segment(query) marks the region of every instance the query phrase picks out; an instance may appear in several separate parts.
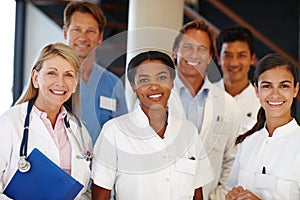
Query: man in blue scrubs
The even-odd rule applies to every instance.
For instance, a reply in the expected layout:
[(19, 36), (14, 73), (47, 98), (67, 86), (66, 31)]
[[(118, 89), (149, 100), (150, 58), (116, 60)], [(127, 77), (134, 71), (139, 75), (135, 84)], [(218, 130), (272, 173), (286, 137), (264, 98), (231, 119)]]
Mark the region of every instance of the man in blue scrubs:
[(80, 59), (82, 64), (81, 68), (80, 95), (82, 118), (92, 138), (93, 144), (94, 144), (99, 134), (104, 123), (113, 118), (121, 115), (127, 113), (127, 106), (126, 104), (123, 85), (120, 79), (115, 75), (99, 65), (95, 63), (96, 54), (95, 49), (102, 43), (103, 39), (104, 27), (106, 23), (106, 18), (97, 4), (85, 1), (78, 2), (70, 2), (65, 9), (64, 14), (64, 25), (63, 29), (64, 37)]

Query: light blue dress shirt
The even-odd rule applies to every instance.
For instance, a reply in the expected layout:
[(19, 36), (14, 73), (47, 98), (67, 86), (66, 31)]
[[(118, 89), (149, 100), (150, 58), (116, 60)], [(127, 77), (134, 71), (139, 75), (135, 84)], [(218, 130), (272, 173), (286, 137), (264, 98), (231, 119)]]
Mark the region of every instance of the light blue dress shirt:
[(178, 76), (176, 76), (175, 80), (176, 88), (178, 89), (178, 93), (180, 97), (181, 101), (182, 104), (186, 114), (186, 119), (192, 121), (196, 126), (198, 130), (198, 132), (200, 132), (202, 125), (204, 109), (206, 99), (209, 91), (209, 87), (207, 85), (205, 80), (204, 83), (202, 87), (195, 97), (192, 96), (190, 92), (184, 85)]

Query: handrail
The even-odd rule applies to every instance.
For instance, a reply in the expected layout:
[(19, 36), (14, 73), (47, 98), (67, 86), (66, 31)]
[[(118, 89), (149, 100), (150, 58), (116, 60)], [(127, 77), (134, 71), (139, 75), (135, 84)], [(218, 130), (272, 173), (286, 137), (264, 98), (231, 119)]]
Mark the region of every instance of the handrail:
[[(244, 20), (233, 11), (226, 6), (224, 4), (217, 0), (207, 0), (208, 2), (212, 4), (222, 12), (238, 24), (245, 27), (249, 28), (252, 32), (254, 36), (258, 39), (270, 49), (281, 54), (285, 55), (291, 59), (299, 68), (300, 66), (300, 62), (295, 58), (287, 52), (285, 51), (265, 36), (253, 26)], [(194, 20), (196, 19), (200, 19), (205, 21), (209, 26), (213, 28), (216, 33), (219, 34), (220, 30), (208, 20), (192, 9), (189, 6), (185, 5), (184, 9), (184, 13), (190, 18)]]
[[(242, 26), (246, 27), (252, 31), (253, 35), (269, 48), (275, 52), (277, 52), (288, 57), (295, 63), (298, 68), (300, 68), (300, 62), (295, 58), (287, 52), (285, 51), (265, 36), (253, 26), (249, 23), (244, 20), (238, 15), (233, 11), (226, 6), (224, 4), (217, 0), (206, 0), (210, 3), (217, 8), (223, 13), (226, 15), (238, 24)], [(199, 19), (204, 20), (209, 26), (213, 28), (217, 35), (218, 33), (219, 35), (220, 30), (208, 20), (192, 9), (189, 6), (185, 5), (184, 9), (184, 13), (190, 18), (194, 20)], [(296, 99), (300, 100), (300, 93), (299, 92)]]
[(284, 55), (288, 57), (299, 67), (300, 67), (300, 62), (295, 58), (287, 52), (285, 51), (269, 39), (263, 34), (259, 31), (253, 26), (249, 23), (243, 19), (233, 11), (225, 5), (219, 1), (217, 0), (207, 0), (207, 1), (217, 8), (223, 13), (238, 24), (242, 26), (246, 27), (251, 30), (254, 36), (258, 39), (270, 49), (274, 51)]
[(186, 4), (184, 7), (184, 11), (185, 15), (191, 19), (195, 20), (198, 19), (196, 20), (201, 20), (206, 21), (204, 22), (214, 30), (216, 34), (219, 34), (220, 30), (220, 29), (215, 26), (215, 25), (205, 18), (198, 13), (194, 10), (188, 6)]

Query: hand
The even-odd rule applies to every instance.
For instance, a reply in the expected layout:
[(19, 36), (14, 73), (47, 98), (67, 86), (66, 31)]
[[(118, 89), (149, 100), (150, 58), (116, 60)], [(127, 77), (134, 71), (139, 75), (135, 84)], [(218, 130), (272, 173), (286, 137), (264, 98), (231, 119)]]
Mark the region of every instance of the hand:
[(249, 190), (245, 190), (242, 186), (237, 186), (239, 187), (235, 187), (226, 194), (225, 199), (226, 200), (260, 200), (259, 198), (250, 191)]

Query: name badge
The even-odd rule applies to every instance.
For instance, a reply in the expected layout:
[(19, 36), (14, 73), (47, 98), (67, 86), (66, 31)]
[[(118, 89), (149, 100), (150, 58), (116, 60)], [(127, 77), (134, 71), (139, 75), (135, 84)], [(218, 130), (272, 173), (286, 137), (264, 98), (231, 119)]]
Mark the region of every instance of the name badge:
[(276, 180), (277, 180), (275, 176), (270, 174), (255, 173), (254, 178), (254, 186), (258, 188), (267, 190), (271, 190), (275, 191), (276, 189)]
[(100, 108), (102, 108), (113, 111), (115, 112), (116, 110), (116, 99), (108, 98), (110, 97), (100, 96), (99, 104)]

